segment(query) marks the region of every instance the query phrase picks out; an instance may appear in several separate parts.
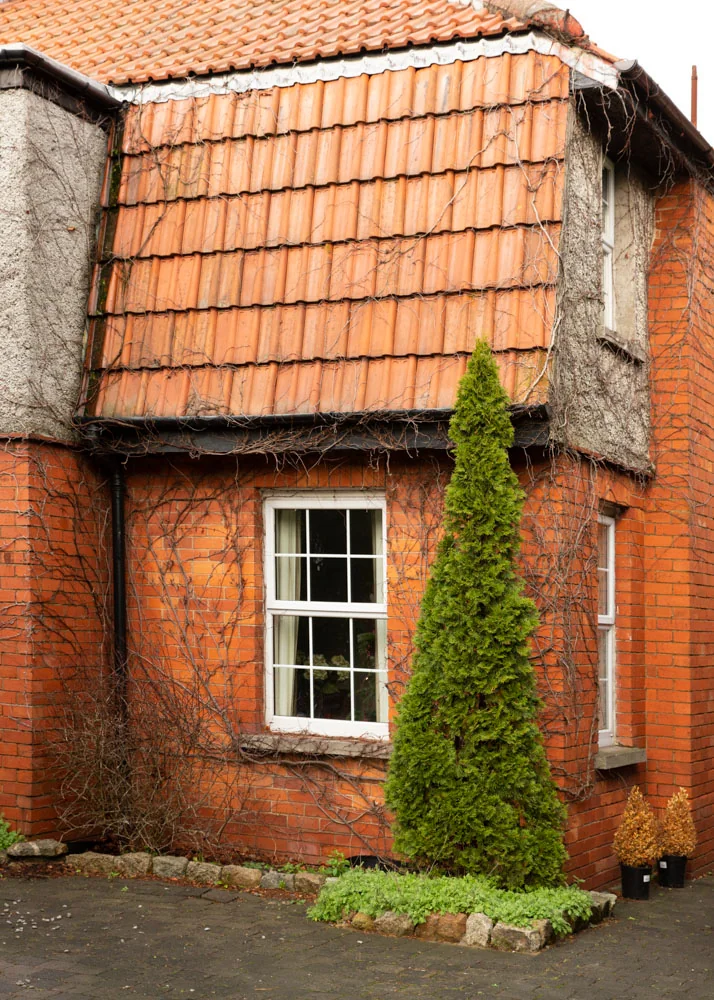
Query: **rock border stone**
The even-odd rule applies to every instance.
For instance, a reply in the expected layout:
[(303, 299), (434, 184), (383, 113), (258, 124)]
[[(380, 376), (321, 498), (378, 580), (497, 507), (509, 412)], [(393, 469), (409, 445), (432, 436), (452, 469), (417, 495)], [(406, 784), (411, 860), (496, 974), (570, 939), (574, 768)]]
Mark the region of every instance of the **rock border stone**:
[(323, 873), (309, 871), (294, 873), (289, 873), (270, 868), (256, 868), (239, 865), (220, 865), (212, 863), (195, 861), (179, 856), (155, 856), (141, 852), (116, 856), (89, 852), (67, 856), (64, 861), (78, 872), (89, 874), (121, 875), (128, 878), (152, 874), (161, 878), (180, 879), (209, 887), (222, 886), (234, 889), (248, 890), (255, 889), (278, 889), (298, 894), (316, 895), (329, 878)]
[(151, 875), (168, 879), (180, 879), (209, 887), (222, 886), (237, 889), (277, 889), (307, 895), (316, 895), (325, 883), (337, 881), (323, 873), (314, 871), (286, 872), (274, 868), (236, 865), (224, 865), (195, 861), (182, 856), (152, 855), (146, 852), (136, 852), (119, 855), (112, 855), (88, 851), (76, 854), (68, 854), (68, 846), (61, 841), (20, 841), (17, 851), (0, 852), (0, 864), (34, 861), (60, 861), (81, 874), (97, 874), (130, 878)]
[(10, 861), (52, 861), (63, 858), (68, 852), (67, 844), (53, 839), (40, 839), (32, 841), (21, 840), (7, 847), (7, 855)]
[[(457, 944), (461, 946), (483, 948), (534, 954), (545, 948), (555, 937), (551, 921), (544, 919), (534, 920), (531, 928), (522, 928), (495, 921), (483, 913), (430, 914), (424, 923), (415, 926), (408, 916), (390, 911), (375, 919), (361, 912), (349, 916), (346, 922), (359, 931), (373, 931), (393, 936), (412, 936), (425, 941)], [(593, 906), (590, 920), (579, 922), (573, 933), (595, 924), (612, 915), (617, 899), (613, 893), (591, 892)]]
[[(131, 878), (152, 874), (160, 878), (189, 881), (209, 889), (219, 886), (242, 890), (269, 889), (315, 896), (324, 885), (336, 882), (337, 878), (313, 871), (285, 872), (278, 869), (237, 865), (221, 865), (191, 860), (185, 857), (164, 855), (154, 856), (144, 852), (135, 852), (118, 856), (92, 852), (67, 855), (67, 845), (57, 841), (23, 841), (21, 850), (0, 852), (0, 865), (31, 861), (50, 861), (64, 864), (80, 873)], [(555, 937), (549, 920), (535, 920), (531, 928), (520, 928), (493, 920), (483, 913), (431, 914), (423, 924), (415, 925), (408, 915), (389, 911), (376, 918), (360, 912), (348, 915), (344, 922), (356, 930), (400, 937), (413, 936), (421, 940), (534, 954), (546, 947)], [(592, 913), (589, 921), (577, 921), (573, 933), (611, 917), (618, 897), (611, 893), (592, 891), (590, 895), (592, 902)]]

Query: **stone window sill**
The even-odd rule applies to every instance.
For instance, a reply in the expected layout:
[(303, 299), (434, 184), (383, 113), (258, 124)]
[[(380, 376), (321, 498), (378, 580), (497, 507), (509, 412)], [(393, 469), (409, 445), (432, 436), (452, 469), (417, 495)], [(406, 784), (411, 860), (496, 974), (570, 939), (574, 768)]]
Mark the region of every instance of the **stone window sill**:
[(310, 735), (265, 733), (241, 737), (241, 748), (250, 753), (270, 755), (287, 754), (324, 758), (329, 757), (374, 759), (389, 759), (392, 749), (392, 744), (386, 741), (329, 737), (318, 737)]
[(603, 329), (597, 337), (598, 343), (608, 348), (627, 360), (633, 362), (640, 364), (644, 364), (647, 359), (645, 351), (641, 348), (625, 339), (615, 332), (608, 329)]
[(646, 762), (646, 749), (613, 745), (600, 748), (595, 757), (595, 769), (601, 771), (613, 770)]

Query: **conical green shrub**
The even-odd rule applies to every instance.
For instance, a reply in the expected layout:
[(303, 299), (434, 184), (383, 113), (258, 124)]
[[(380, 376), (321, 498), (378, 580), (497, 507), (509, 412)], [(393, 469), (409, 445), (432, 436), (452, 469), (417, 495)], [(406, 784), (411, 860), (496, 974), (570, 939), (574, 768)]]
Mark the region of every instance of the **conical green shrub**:
[(445, 499), (444, 535), (422, 603), (411, 678), (400, 704), (387, 785), (387, 801), (395, 814), (395, 848), (406, 856), (459, 872), (491, 874), (506, 888), (552, 885), (562, 881), (564, 810), (551, 777), (536, 719), (539, 706), (534, 672), (529, 659), (529, 639), (538, 624), (535, 606), (523, 593), (515, 562), (519, 546), (523, 493), (509, 462), (508, 449), (514, 441), (507, 400), (488, 344), (478, 342), (460, 387), (449, 433), (455, 445), (455, 466)]

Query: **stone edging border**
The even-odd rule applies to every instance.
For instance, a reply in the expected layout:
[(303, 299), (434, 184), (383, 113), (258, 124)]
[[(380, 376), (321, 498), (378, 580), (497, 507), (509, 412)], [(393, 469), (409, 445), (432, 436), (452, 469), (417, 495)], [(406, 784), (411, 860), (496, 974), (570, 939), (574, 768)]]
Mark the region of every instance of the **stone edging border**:
[[(161, 878), (182, 879), (203, 886), (245, 890), (266, 889), (316, 895), (325, 884), (337, 882), (337, 877), (309, 871), (288, 873), (277, 870), (194, 861), (182, 856), (154, 856), (142, 851), (117, 856), (92, 852), (67, 855), (67, 845), (55, 840), (19, 842), (0, 854), (0, 866), (6, 862), (62, 862), (79, 873), (130, 878), (151, 875)], [(535, 953), (546, 947), (555, 937), (550, 920), (534, 920), (532, 928), (522, 928), (494, 921), (483, 913), (431, 914), (423, 924), (415, 925), (409, 916), (389, 911), (377, 918), (359, 912), (346, 915), (341, 924), (360, 931), (400, 937), (413, 936), (422, 940), (509, 951)], [(618, 897), (611, 893), (591, 892), (592, 914), (589, 921), (579, 921), (571, 930), (575, 933), (612, 915)]]
[(87, 852), (67, 857), (64, 861), (80, 873), (109, 875), (116, 873), (125, 877), (152, 875), (163, 878), (182, 879), (201, 885), (237, 889), (278, 889), (315, 895), (329, 879), (324, 874), (312, 872), (285, 873), (274, 869), (264, 869), (235, 865), (220, 865), (208, 862), (192, 861), (182, 856), (154, 856), (141, 852), (116, 856)]
[(67, 845), (55, 840), (21, 841), (13, 845), (5, 852), (0, 852), (0, 866), (4, 855), (8, 862), (61, 862), (82, 874), (120, 875), (127, 878), (149, 875), (166, 878), (187, 880), (200, 885), (238, 889), (279, 889), (313, 895), (318, 893), (324, 884), (337, 880), (322, 873), (309, 871), (288, 873), (274, 869), (256, 868), (238, 865), (219, 865), (214, 863), (194, 861), (182, 856), (157, 856), (142, 852), (113, 855), (91, 852), (69, 855)]
[[(555, 937), (551, 922), (545, 919), (534, 920), (532, 928), (522, 928), (495, 921), (482, 913), (439, 914), (435, 913), (428, 916), (424, 924), (415, 925), (409, 916), (389, 911), (375, 919), (364, 913), (353, 914), (343, 923), (361, 931), (372, 931), (393, 936), (413, 936), (422, 940), (457, 944), (470, 947), (489, 948), (505, 951), (536, 953), (546, 947)], [(574, 934), (611, 916), (617, 900), (616, 895), (609, 893), (591, 892), (592, 913), (589, 921), (580, 920), (571, 928)]]

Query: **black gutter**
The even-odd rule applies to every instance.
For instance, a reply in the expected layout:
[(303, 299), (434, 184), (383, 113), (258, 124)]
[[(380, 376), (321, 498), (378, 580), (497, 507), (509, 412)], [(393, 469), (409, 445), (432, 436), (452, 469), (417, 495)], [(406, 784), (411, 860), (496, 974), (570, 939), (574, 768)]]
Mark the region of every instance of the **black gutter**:
[(114, 638), (113, 649), (113, 684), (118, 713), (122, 723), (126, 723), (127, 705), (127, 664), (128, 658), (127, 627), (125, 529), (125, 483), (123, 467), (119, 462), (112, 467), (110, 484), (112, 517), (112, 558)]
[[(149, 431), (194, 431), (239, 428), (247, 428), (303, 426), (323, 426), (342, 425), (352, 423), (389, 421), (403, 423), (449, 421), (454, 411), (451, 407), (429, 409), (273, 414), (249, 416), (245, 415), (219, 415), (159, 417), (145, 416), (110, 417), (84, 416), (77, 418), (77, 424), (86, 432), (90, 429), (143, 429)], [(547, 407), (542, 404), (530, 406), (516, 404), (510, 407), (512, 419), (545, 419), (548, 415)]]
[(46, 82), (54, 83), (65, 91), (103, 111), (113, 111), (122, 106), (123, 101), (113, 95), (107, 87), (62, 64), (27, 45), (19, 43), (0, 46), (0, 69), (25, 68), (32, 70)]
[(616, 63), (615, 67), (620, 74), (621, 80), (629, 80), (642, 94), (647, 103), (656, 107), (682, 134), (687, 141), (710, 166), (714, 166), (714, 149), (689, 119), (636, 60)]
[[(341, 451), (387, 451), (450, 450), (453, 446), (448, 434), (453, 408), (345, 413), (293, 414), (270, 414), (252, 417), (241, 415), (216, 415), (172, 417), (110, 417), (84, 416), (76, 420), (86, 445), (93, 453), (105, 456), (143, 456), (153, 454), (236, 455)], [(515, 433), (514, 448), (546, 447), (550, 440), (550, 415), (546, 405), (512, 405), (509, 410)]]

